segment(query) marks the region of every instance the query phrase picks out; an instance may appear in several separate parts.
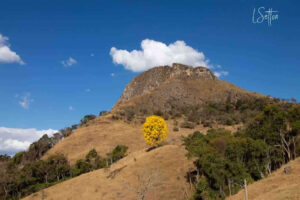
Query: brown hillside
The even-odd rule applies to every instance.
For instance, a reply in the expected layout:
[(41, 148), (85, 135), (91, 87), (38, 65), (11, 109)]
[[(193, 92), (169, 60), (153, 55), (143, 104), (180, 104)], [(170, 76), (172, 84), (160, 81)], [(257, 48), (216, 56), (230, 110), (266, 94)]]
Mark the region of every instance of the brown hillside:
[[(113, 149), (116, 145), (121, 144), (125, 145), (129, 147), (129, 153), (137, 151), (147, 147), (146, 143), (144, 141), (143, 136), (141, 132), (142, 128), (142, 124), (126, 123), (120, 120), (112, 120), (110, 114), (108, 115), (99, 117), (94, 120), (90, 121), (87, 125), (75, 130), (73, 134), (61, 141), (48, 151), (44, 157), (45, 158), (56, 153), (62, 153), (67, 156), (68, 160), (73, 164), (79, 159), (84, 158), (87, 153), (94, 147), (100, 155), (104, 156)], [(200, 132), (205, 133), (209, 129), (199, 125), (194, 128), (195, 129), (180, 128), (180, 131), (176, 132), (173, 131), (174, 125), (173, 120), (168, 120), (167, 123), (169, 131), (169, 135), (167, 143), (172, 144), (181, 145), (181, 137), (192, 133), (197, 130), (202, 131)], [(223, 127), (230, 130), (235, 130), (235, 127), (227, 126), (217, 126), (219, 127)]]
[(56, 200), (60, 199), (69, 200), (80, 200), (87, 199), (91, 200), (95, 199), (108, 200), (126, 200), (137, 199), (135, 193), (133, 190), (141, 187), (142, 183), (148, 180), (150, 175), (152, 188), (149, 189), (146, 198), (147, 200), (164, 199), (168, 199), (185, 200), (190, 194), (190, 187), (185, 178), (186, 171), (193, 166), (191, 162), (186, 159), (185, 155), (186, 151), (182, 146), (174, 145), (166, 145), (146, 153), (145, 149), (137, 151), (131, 154), (114, 164), (108, 169), (102, 169), (91, 172), (69, 180), (46, 189), (42, 192), (33, 194), (23, 200), (41, 200), (42, 194), (45, 195), (47, 200)]
[[(278, 170), (273, 173), (268, 177), (252, 184), (248, 186), (248, 196), (249, 200), (264, 200), (268, 199), (273, 200), (300, 200), (300, 160), (299, 158), (283, 166)], [(244, 191), (240, 191), (239, 193), (230, 197), (226, 199), (230, 200), (243, 200), (245, 199), (244, 195)], [(291, 166), (291, 174), (285, 174), (282, 170), (287, 166)]]
[[(173, 67), (165, 66), (152, 69), (139, 75), (128, 84), (116, 106), (107, 115), (98, 117), (77, 129), (69, 136), (62, 140), (46, 153), (43, 159), (56, 153), (62, 153), (66, 155), (71, 164), (82, 158), (93, 148), (103, 157), (117, 145), (122, 144), (129, 147), (127, 156), (113, 165), (108, 169), (101, 169), (75, 178), (45, 189), (46, 199), (136, 199), (131, 187), (136, 188), (139, 182), (137, 177), (141, 174), (157, 174), (159, 179), (147, 197), (147, 199), (186, 199), (190, 193), (189, 186), (184, 177), (188, 169), (194, 165), (186, 159), (184, 147), (182, 145), (182, 136), (186, 136), (196, 131), (200, 131), (205, 134), (208, 129), (196, 123), (194, 129), (180, 128), (179, 124), (186, 120), (184, 116), (176, 117), (178, 124), (174, 126), (174, 119), (167, 120), (169, 135), (165, 145), (149, 152), (144, 152), (147, 147), (143, 139), (141, 120), (132, 119), (127, 122), (115, 116), (127, 107), (131, 107), (135, 117), (144, 117), (159, 109), (165, 112), (176, 110), (190, 106), (197, 106), (209, 102), (215, 102), (236, 101), (241, 98), (253, 98), (262, 97), (262, 95), (246, 91), (224, 81), (219, 81), (208, 69), (201, 67), (194, 68), (179, 64), (174, 64)], [(226, 126), (213, 123), (212, 126), (216, 128), (224, 128), (234, 131), (240, 126)], [(41, 193), (36, 193), (25, 199), (41, 199)], [(179, 127), (179, 131), (173, 131), (174, 127)]]

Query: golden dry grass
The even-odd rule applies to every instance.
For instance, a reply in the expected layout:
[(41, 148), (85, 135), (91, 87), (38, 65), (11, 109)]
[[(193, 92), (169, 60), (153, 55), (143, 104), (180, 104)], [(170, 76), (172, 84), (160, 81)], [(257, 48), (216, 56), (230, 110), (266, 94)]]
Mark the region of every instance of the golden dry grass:
[[(145, 175), (145, 177), (140, 180), (144, 180), (151, 174), (156, 175), (152, 182), (154, 186), (148, 191), (146, 198), (147, 200), (168, 199), (185, 200), (191, 192), (190, 187), (185, 178), (186, 171), (194, 165), (186, 159), (185, 155), (186, 151), (182, 146), (174, 145), (166, 145), (148, 152), (143, 149), (132, 153), (111, 166), (109, 169), (102, 169), (82, 175), (51, 187), (44, 190), (44, 194), (47, 200), (91, 200), (95, 199), (100, 200), (126, 200), (137, 199), (135, 194), (132, 190), (132, 188), (138, 188), (138, 187), (142, 181), (138, 181), (138, 175)], [(37, 200), (41, 199), (42, 192), (33, 194), (23, 200)]]
[[(188, 129), (182, 128), (177, 132), (173, 132), (174, 120), (168, 120), (167, 124), (169, 131), (169, 137), (165, 145), (149, 152), (144, 151), (150, 146), (146, 145), (141, 132), (142, 124), (129, 124), (119, 120), (111, 120), (111, 114), (99, 117), (94, 120), (90, 121), (87, 125), (77, 129), (74, 133), (57, 144), (44, 156), (44, 158), (57, 152), (65, 154), (72, 165), (79, 159), (84, 157), (89, 150), (95, 148), (100, 155), (104, 155), (117, 145), (122, 144), (129, 146), (129, 151), (127, 156), (111, 166), (109, 169), (102, 169), (82, 175), (51, 187), (44, 190), (47, 199), (51, 200), (66, 199), (99, 199), (103, 200), (124, 199), (136, 199), (135, 194), (130, 188), (136, 188), (139, 182), (137, 177), (141, 174), (158, 174), (159, 179), (156, 186), (148, 192), (147, 200), (156, 199), (187, 199), (187, 196), (191, 194), (190, 186), (185, 179), (186, 172), (193, 167), (192, 161), (187, 160), (185, 155), (186, 151), (182, 145), (182, 137), (198, 130), (205, 134), (208, 129), (200, 125), (196, 126), (195, 129)], [(38, 192), (27, 197), (26, 200), (30, 200), (41, 199), (42, 192)], [(113, 178), (107, 178), (113, 171), (121, 169)], [(236, 127), (224, 127), (233, 131)], [(183, 122), (180, 119), (178, 123)]]
[[(248, 186), (248, 196), (249, 200), (300, 200), (300, 160), (299, 158), (283, 166), (278, 170), (273, 173), (268, 177), (259, 181), (255, 182)], [(230, 197), (226, 199), (230, 200), (245, 200), (243, 189), (237, 194)], [(283, 168), (287, 166), (291, 166), (292, 172), (288, 174), (283, 173)]]
[[(45, 158), (56, 153), (63, 153), (67, 157), (71, 164), (73, 164), (79, 159), (84, 158), (87, 153), (94, 147), (100, 156), (104, 156), (113, 149), (116, 145), (121, 144), (125, 145), (129, 147), (129, 153), (137, 151), (142, 149), (148, 147), (145, 142), (141, 131), (142, 129), (142, 124), (136, 124), (132, 123), (130, 124), (120, 120), (112, 120), (110, 114), (108, 115), (99, 117), (94, 120), (90, 121), (87, 125), (80, 128), (74, 131), (74, 133), (57, 144), (51, 149), (49, 150), (43, 158)], [(166, 143), (171, 144), (181, 145), (182, 141), (182, 136), (187, 136), (195, 131), (199, 131), (205, 134), (208, 129), (209, 128), (205, 128), (201, 125), (196, 126), (194, 129), (178, 128), (181, 129), (177, 132), (174, 132), (173, 129), (174, 125), (173, 120), (168, 120), (167, 123), (169, 134), (168, 138)], [(233, 131), (237, 128), (230, 126), (217, 126), (220, 127), (224, 127), (229, 130)], [(182, 120), (178, 120), (178, 123), (182, 122)]]

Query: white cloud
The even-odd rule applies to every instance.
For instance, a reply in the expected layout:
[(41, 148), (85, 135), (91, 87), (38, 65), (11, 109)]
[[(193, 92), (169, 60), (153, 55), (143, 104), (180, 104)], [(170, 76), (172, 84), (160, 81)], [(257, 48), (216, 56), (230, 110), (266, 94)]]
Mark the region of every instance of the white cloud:
[(68, 107), (68, 109), (71, 111), (75, 109), (71, 106)]
[(177, 41), (168, 45), (162, 42), (146, 39), (141, 42), (141, 50), (134, 50), (130, 52), (126, 50), (121, 50), (114, 47), (111, 48), (110, 53), (112, 57), (114, 63), (122, 65), (127, 69), (135, 72), (139, 72), (147, 70), (156, 66), (171, 65), (174, 63), (180, 63), (193, 66), (203, 66), (209, 68), (213, 68), (203, 53), (187, 45), (186, 45), (184, 41)]
[(30, 94), (31, 93), (27, 93), (21, 97), (21, 101), (19, 101), (20, 106), (25, 109), (29, 109), (30, 104), (33, 102), (33, 99), (31, 99)]
[(69, 67), (77, 63), (77, 62), (74, 58), (70, 57), (66, 60), (61, 61), (62, 65), (66, 67)]
[(113, 77), (115, 76), (115, 73), (113, 73), (109, 74)]
[(47, 136), (51, 136), (55, 133), (59, 131), (51, 129), (43, 130), (38, 130), (34, 128), (26, 129), (14, 128), (0, 127), (0, 154), (4, 154), (5, 153), (9, 154), (13, 154), (19, 151), (22, 151), (27, 149), (32, 142), (36, 141), (45, 134), (49, 135)]
[(0, 63), (20, 63), (18, 64), (23, 65), (25, 64), (23, 60), (22, 60), (18, 54), (10, 49), (10, 45), (8, 43), (9, 38), (4, 36), (0, 33)]
[(227, 76), (229, 73), (226, 71), (217, 71), (213, 73), (215, 74), (214, 75), (219, 78), (219, 77), (223, 76)]

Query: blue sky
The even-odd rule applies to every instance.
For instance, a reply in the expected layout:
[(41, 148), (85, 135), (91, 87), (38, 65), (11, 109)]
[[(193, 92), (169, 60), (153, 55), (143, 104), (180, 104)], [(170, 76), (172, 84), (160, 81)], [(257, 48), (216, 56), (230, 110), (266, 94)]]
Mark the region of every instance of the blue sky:
[[(136, 58), (122, 55), (122, 59), (114, 62), (110, 52), (112, 47), (129, 51), (135, 50), (141, 50), (141, 42), (146, 39), (162, 43), (167, 46), (179, 40), (185, 42), (185, 46), (193, 48), (191, 53), (200, 52), (204, 54), (206, 58), (199, 58), (213, 67), (213, 71), (225, 71), (229, 74), (219, 78), (233, 83), (242, 88), (281, 98), (287, 98), (294, 97), (300, 99), (300, 86), (299, 82), (300, 68), (299, 54), (300, 50), (300, 2), (296, 0), (283, 1), (279, 0), (239, 0), (168, 1), (164, 0), (144, 1), (110, 1), (88, 0), (83, 1), (55, 0), (50, 1), (30, 0), (10, 0), (1, 2), (0, 11), (0, 33), (2, 37), (2, 45), (0, 39), (0, 51), (2, 46), (11, 54), (0, 55), (0, 127), (24, 129), (33, 128), (37, 130), (59, 129), (79, 122), (80, 118), (86, 114), (97, 114), (102, 110), (109, 110), (118, 99), (127, 83), (140, 72), (131, 66), (130, 70), (125, 69), (126, 65)], [(274, 20), (269, 27), (267, 22), (252, 24), (253, 9), (260, 7), (271, 8), (278, 12), (278, 20)], [(8, 138), (9, 131), (4, 133), (0, 131), (3, 141)], [(150, 66), (149, 60), (145, 59), (143, 63)], [(10, 55), (10, 60), (5, 56)]]

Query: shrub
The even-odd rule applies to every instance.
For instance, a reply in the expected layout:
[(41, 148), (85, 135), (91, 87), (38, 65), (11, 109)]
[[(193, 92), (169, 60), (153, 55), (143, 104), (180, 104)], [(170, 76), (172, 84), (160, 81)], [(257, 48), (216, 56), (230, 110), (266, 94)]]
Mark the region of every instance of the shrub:
[(88, 114), (90, 115), (85, 115), (80, 121), (80, 126), (81, 126), (87, 123), (87, 122), (96, 118), (96, 116), (92, 114)]
[(88, 162), (86, 160), (80, 159), (78, 161), (77, 159), (75, 166), (72, 170), (72, 174), (73, 176), (77, 176), (81, 174), (86, 173), (92, 170), (92, 165)]
[(185, 128), (194, 129), (195, 127), (194, 123), (193, 122), (185, 121), (181, 123), (180, 126), (181, 128)]
[(17, 165), (21, 164), (23, 157), (25, 153), (26, 152), (19, 152), (17, 153), (12, 157), (11, 162), (16, 165)]
[(105, 111), (100, 111), (99, 116), (102, 116), (106, 114), (108, 112), (104, 110)]
[(202, 122), (203, 126), (206, 127), (212, 127), (212, 122), (207, 120), (206, 120)]
[(174, 127), (173, 130), (173, 131), (178, 132), (179, 130), (179, 128), (178, 127)]
[(0, 162), (4, 161), (8, 161), (12, 158), (11, 157), (5, 154), (4, 155), (0, 155)]
[(118, 145), (113, 149), (112, 154), (111, 152), (113, 162), (115, 162), (120, 159), (124, 157), (125, 157), (126, 153), (128, 149), (128, 147), (124, 145)]
[(123, 109), (123, 115), (124, 115), (126, 120), (130, 122), (131, 121), (132, 121), (135, 115), (135, 111), (133, 107), (126, 107), (124, 108)]
[(153, 114), (158, 116), (163, 117), (164, 115), (164, 114), (161, 110), (157, 110), (153, 112)]

